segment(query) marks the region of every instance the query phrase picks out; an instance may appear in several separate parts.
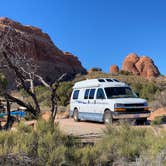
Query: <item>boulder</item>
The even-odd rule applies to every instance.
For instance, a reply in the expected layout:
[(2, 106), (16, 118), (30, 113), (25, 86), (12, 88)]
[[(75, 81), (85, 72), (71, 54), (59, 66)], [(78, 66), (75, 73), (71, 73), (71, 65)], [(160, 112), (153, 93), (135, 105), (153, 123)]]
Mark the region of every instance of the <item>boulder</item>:
[(123, 63), (122, 70), (127, 71), (136, 75), (139, 75), (139, 72), (135, 65), (138, 61), (139, 59), (140, 58), (136, 55), (138, 54), (132, 53), (128, 55), (125, 59)]
[(125, 59), (123, 63), (122, 70), (127, 71), (134, 74), (135, 75), (139, 75), (144, 77), (150, 79), (153, 77), (156, 77), (160, 75), (159, 69), (157, 67), (154, 63), (152, 59), (146, 56), (143, 56), (139, 57), (134, 53), (132, 53), (128, 55)]
[(152, 59), (146, 56), (143, 56), (139, 58), (139, 60), (135, 65), (139, 72), (141, 76), (145, 77), (149, 79), (153, 77), (156, 77), (160, 75), (160, 73), (157, 67), (154, 63)]
[(110, 69), (110, 73), (113, 74), (118, 74), (119, 72), (119, 67), (116, 65), (111, 65)]

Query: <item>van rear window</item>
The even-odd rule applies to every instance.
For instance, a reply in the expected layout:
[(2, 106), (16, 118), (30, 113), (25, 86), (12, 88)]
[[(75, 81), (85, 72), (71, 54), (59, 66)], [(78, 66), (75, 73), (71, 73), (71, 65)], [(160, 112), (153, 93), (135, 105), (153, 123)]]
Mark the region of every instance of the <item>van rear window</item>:
[(79, 94), (79, 90), (75, 90), (73, 94), (73, 99), (78, 99)]

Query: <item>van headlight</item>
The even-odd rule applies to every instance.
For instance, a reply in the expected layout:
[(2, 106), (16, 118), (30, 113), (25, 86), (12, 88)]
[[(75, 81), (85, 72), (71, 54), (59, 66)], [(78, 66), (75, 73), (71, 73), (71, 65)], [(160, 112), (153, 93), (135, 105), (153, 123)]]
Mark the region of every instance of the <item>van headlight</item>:
[(146, 101), (144, 104), (145, 107), (148, 107), (148, 103)]
[(145, 111), (149, 111), (148, 103), (146, 101), (144, 104), (144, 109)]
[(114, 110), (117, 111), (126, 111), (126, 109), (124, 105), (125, 104), (117, 103), (115, 104), (114, 105)]
[(114, 104), (114, 108), (124, 108), (125, 107), (124, 104), (119, 103), (115, 103), (117, 104)]

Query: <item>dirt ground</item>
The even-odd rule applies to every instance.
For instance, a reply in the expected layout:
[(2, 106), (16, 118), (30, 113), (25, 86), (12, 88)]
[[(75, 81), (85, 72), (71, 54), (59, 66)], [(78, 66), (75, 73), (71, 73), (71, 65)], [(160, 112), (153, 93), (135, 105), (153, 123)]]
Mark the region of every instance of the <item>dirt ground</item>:
[(160, 109), (155, 110), (157, 111), (151, 112), (151, 117), (150, 115), (149, 120), (153, 120), (156, 118), (154, 117), (162, 116), (166, 116), (166, 108), (158, 108)]
[(93, 122), (82, 121), (80, 122), (76, 122), (71, 118), (67, 119), (58, 119), (56, 120), (59, 124), (61, 130), (66, 133), (70, 135), (78, 136), (83, 142), (92, 142), (96, 141), (101, 138), (103, 134), (103, 130), (105, 129), (105, 125), (101, 123)]
[[(74, 118), (66, 118), (66, 116), (58, 116), (58, 119), (57, 117), (56, 122), (58, 122), (61, 130), (65, 133), (69, 135), (79, 136), (78, 137), (82, 140), (86, 142), (93, 142), (101, 138), (103, 135), (104, 134), (103, 131), (106, 127), (103, 123), (93, 122), (86, 121), (76, 122), (72, 119)], [(153, 120), (156, 116), (166, 115), (166, 109), (162, 108), (154, 112), (152, 112), (150, 118), (149, 116), (149, 120)], [(48, 120), (50, 116), (50, 112), (45, 112), (42, 116), (43, 119)], [(147, 126), (144, 125), (139, 127), (150, 127), (155, 128), (150, 125), (148, 126)], [(160, 125), (164, 128), (166, 128), (166, 124), (162, 124), (164, 125)]]
[(104, 128), (105, 128), (105, 125), (101, 123), (93, 122), (82, 121), (80, 122), (76, 122), (71, 118), (67, 119), (61, 119), (57, 120), (59, 123), (61, 129), (65, 132), (69, 134), (79, 135), (83, 135), (89, 133), (102, 133)]

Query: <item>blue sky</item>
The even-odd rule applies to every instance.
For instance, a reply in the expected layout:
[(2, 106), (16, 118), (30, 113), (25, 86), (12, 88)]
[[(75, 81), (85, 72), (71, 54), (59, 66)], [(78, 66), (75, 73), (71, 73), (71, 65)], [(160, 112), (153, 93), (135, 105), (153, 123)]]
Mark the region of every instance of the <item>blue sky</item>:
[(56, 45), (57, 46), (64, 51), (69, 51), (76, 55), (80, 60), (85, 68), (88, 69), (92, 67), (100, 67), (107, 73), (111, 64), (117, 64), (120, 68), (126, 55), (132, 52), (134, 52), (140, 55), (146, 55), (152, 58), (162, 74), (166, 75), (166, 0), (0, 0), (1, 7), (0, 16), (5, 16), (27, 25), (39, 26), (43, 31), (48, 33)]

